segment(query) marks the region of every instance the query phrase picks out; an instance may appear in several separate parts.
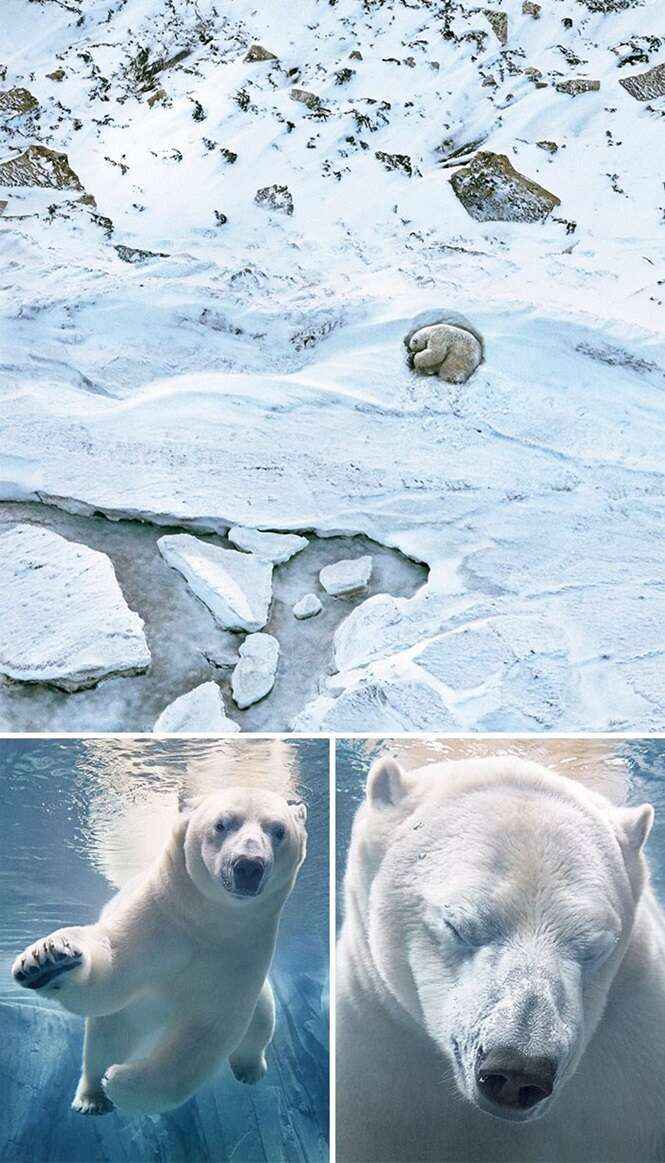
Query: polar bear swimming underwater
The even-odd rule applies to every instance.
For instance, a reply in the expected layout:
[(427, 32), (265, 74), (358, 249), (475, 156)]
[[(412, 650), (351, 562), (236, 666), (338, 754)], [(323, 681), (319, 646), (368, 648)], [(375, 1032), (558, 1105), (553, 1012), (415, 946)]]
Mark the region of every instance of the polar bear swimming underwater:
[(650, 887), (642, 849), (654, 818), (652, 807), (617, 808), (602, 796), (539, 765), (518, 758), (498, 757), (437, 763), (406, 774), (392, 758), (379, 760), (369, 774), (366, 800), (355, 817), (345, 879), (345, 916), (338, 949), (337, 988), (337, 1163), (649, 1163), (665, 1160), (665, 917)]
[(104, 1114), (115, 1106), (132, 1113), (158, 1113), (178, 1106), (194, 1094), (228, 1057), (235, 1078), (247, 1083), (257, 1082), (266, 1071), (265, 1051), (274, 1031), (274, 1000), (268, 976), (281, 913), (306, 854), (306, 806), (290, 803), (272, 791), (238, 786), (197, 800), (179, 818), (159, 859), (146, 873), (132, 881), (106, 905), (96, 925), (62, 928), (29, 946), (15, 961), (12, 972), (19, 985), (55, 996), (67, 1011), (87, 1017), (82, 1072), (72, 1108), (84, 1114)]

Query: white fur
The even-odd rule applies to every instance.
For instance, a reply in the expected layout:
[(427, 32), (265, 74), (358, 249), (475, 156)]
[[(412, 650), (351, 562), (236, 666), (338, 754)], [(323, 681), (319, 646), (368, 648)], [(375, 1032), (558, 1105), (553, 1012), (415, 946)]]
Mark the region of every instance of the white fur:
[(458, 313), (442, 310), (434, 310), (421, 313), (414, 319), (404, 341), (408, 351), (410, 364), (419, 373), (437, 377), (454, 384), (465, 383), (481, 363), (484, 356), (484, 344), (482, 336), (470, 322)]
[[(256, 1082), (266, 1070), (265, 1051), (274, 1030), (274, 1003), (268, 976), (281, 911), (306, 853), (305, 806), (288, 804), (279, 794), (257, 788), (235, 787), (199, 800), (178, 821), (159, 859), (146, 874), (129, 883), (104, 909), (97, 924), (61, 929), (28, 948), (16, 960), (13, 971), (23, 985), (56, 965), (75, 965), (41, 987), (40, 992), (51, 994), (69, 1011), (87, 1017), (82, 1073), (73, 1105), (80, 1113), (99, 1114), (116, 1106), (133, 1113), (155, 1113), (179, 1106), (202, 1086), (226, 1059), (241, 1082)], [(233, 896), (232, 869), (238, 856), (260, 858), (264, 863), (263, 887), (257, 896)]]
[[(355, 819), (345, 881), (346, 913), (338, 950), (337, 1003), (337, 1138), (339, 1163), (401, 1161), (408, 1163), (629, 1163), (652, 1163), (665, 1157), (665, 918), (650, 889), (642, 848), (652, 821), (652, 808), (620, 809), (587, 788), (526, 760), (499, 757), (437, 764), (405, 774), (393, 760), (380, 761), (369, 775), (367, 799)], [(553, 1095), (513, 1120), (488, 1112), (475, 1080), (474, 1064), (498, 1043), (557, 1062)]]

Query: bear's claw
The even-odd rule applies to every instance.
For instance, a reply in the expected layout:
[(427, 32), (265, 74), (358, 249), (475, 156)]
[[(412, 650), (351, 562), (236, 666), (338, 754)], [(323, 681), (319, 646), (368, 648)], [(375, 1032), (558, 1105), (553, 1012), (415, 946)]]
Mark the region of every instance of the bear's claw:
[(83, 957), (82, 951), (72, 945), (68, 938), (59, 936), (38, 941), (17, 958), (12, 968), (12, 974), (17, 983), (28, 989), (40, 989), (62, 974), (77, 968), (81, 964)]
[(74, 1111), (85, 1116), (99, 1116), (109, 1113), (115, 1109), (113, 1104), (104, 1093), (93, 1096), (76, 1096), (71, 1105)]

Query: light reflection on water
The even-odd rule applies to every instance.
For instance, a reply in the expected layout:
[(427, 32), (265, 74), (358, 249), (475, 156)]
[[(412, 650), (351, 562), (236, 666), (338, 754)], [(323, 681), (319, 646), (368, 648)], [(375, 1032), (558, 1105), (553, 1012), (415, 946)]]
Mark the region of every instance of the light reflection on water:
[[(184, 799), (236, 784), (260, 784), (291, 798), (303, 798), (308, 806), (308, 856), (284, 915), (277, 959), (282, 966), (304, 960), (324, 972), (327, 964), (328, 888), (328, 743), (316, 740), (243, 739), (143, 739), (127, 737), (81, 739), (0, 739), (1, 779), (5, 841), (0, 859), (3, 911), (0, 933), (0, 998), (17, 995), (7, 971), (15, 955), (29, 941), (63, 924), (91, 922), (116, 888), (151, 863), (161, 849), (180, 804)], [(21, 1002), (40, 1000), (20, 990)]]
[(549, 766), (605, 795), (615, 803), (640, 803), (648, 799), (656, 809), (656, 822), (647, 849), (653, 882), (661, 900), (665, 905), (665, 739), (624, 740), (607, 738), (567, 739), (557, 738), (524, 740), (507, 738), (425, 739), (415, 737), (407, 739), (339, 740), (336, 749), (337, 823), (337, 871), (338, 887), (342, 882), (353, 817), (363, 798), (368, 768), (382, 754), (393, 754), (407, 770), (446, 760), (494, 755), (517, 755)]

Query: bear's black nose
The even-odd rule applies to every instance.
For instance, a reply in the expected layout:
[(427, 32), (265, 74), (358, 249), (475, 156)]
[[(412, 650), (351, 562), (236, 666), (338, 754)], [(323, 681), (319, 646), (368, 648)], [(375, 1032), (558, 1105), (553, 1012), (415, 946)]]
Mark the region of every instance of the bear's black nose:
[(258, 857), (239, 856), (233, 863), (233, 870), (234, 888), (237, 893), (248, 896), (256, 895), (261, 890), (265, 868), (265, 863), (263, 859)]
[(552, 1094), (556, 1069), (555, 1064), (547, 1058), (527, 1056), (511, 1047), (500, 1047), (477, 1059), (475, 1073), (477, 1085), (483, 1096), (495, 1104), (516, 1110), (528, 1110)]

